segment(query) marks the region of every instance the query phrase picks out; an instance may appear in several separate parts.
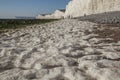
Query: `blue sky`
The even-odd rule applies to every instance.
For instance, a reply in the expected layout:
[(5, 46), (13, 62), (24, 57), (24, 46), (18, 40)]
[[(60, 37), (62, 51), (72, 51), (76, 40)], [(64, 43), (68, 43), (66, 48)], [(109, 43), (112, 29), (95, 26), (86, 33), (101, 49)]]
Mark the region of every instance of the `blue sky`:
[(48, 13), (52, 13), (54, 10), (59, 9), (64, 9), (66, 5), (67, 3), (68, 5), (69, 0), (0, 0), (0, 18), (11, 18), (17, 16), (35, 16), (39, 14)]

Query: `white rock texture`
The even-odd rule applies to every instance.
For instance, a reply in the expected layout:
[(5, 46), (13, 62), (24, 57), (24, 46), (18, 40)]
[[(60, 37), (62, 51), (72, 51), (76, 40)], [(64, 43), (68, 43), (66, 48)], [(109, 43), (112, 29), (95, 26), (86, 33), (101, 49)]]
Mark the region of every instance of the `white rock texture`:
[(47, 14), (41, 15), (42, 14), (38, 15), (37, 14), (36, 19), (53, 19), (55, 18), (51, 15), (53, 14)]
[(45, 17), (45, 15), (42, 15), (40, 14), (36, 16), (36, 19), (44, 19)]
[(60, 19), (60, 18), (64, 18), (65, 14), (65, 12), (58, 10), (57, 10), (52, 14), (53, 18)]
[(64, 18), (65, 14), (65, 12), (60, 10), (56, 10), (54, 13), (45, 15), (43, 16), (44, 15), (39, 15), (35, 18), (40, 19), (59, 19)]
[[(62, 20), (46, 24), (33, 26), (25, 28), (26, 29), (15, 30), (1, 34), (0, 35), (0, 80), (120, 80), (120, 42), (116, 43), (98, 43), (103, 39), (95, 38), (96, 34), (92, 33), (94, 28), (98, 28), (97, 24), (96, 24), (89, 22), (84, 22), (72, 19), (64, 19), (66, 20)], [(90, 33), (88, 35), (86, 31)]]
[(120, 11), (120, 0), (71, 0), (67, 6), (66, 7), (65, 17), (77, 17), (87, 15), (93, 14), (106, 12), (115, 11)]

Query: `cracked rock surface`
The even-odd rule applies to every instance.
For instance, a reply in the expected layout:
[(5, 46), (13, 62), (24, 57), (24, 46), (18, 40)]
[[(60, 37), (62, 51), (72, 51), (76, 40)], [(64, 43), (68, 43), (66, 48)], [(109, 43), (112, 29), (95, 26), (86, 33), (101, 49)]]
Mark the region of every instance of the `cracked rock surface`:
[[(58, 21), (42, 25), (39, 25), (18, 30), (14, 31), (7, 32), (2, 34), (0, 34), (0, 80), (120, 80), (120, 39), (118, 36), (117, 38), (113, 36), (114, 34), (109, 34), (109, 29), (113, 32), (117, 32), (116, 30), (120, 31), (120, 27), (113, 27), (109, 28), (104, 25), (104, 27), (97, 25), (99, 24), (84, 21), (80, 21), (76, 19), (65, 19)], [(106, 30), (107, 32), (105, 35), (101, 33), (105, 32)], [(116, 37), (117, 35), (119, 33), (116, 33)]]

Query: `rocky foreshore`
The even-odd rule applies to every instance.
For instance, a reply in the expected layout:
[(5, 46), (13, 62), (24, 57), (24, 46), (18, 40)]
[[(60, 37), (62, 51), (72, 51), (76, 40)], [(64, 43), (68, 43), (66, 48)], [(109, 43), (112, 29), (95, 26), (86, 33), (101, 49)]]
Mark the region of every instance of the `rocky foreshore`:
[(120, 80), (120, 36), (119, 38), (120, 31), (120, 27), (116, 26), (105, 25), (84, 21), (80, 21), (76, 19), (66, 19), (58, 21), (42, 25), (38, 25), (14, 31), (4, 33), (0, 35), (0, 80)]

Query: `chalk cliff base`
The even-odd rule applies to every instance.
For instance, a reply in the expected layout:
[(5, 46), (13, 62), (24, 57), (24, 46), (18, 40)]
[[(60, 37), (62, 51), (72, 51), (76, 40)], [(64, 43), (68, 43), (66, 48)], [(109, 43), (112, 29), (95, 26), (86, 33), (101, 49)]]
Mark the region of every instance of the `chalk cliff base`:
[(120, 11), (111, 11), (113, 12), (108, 12), (96, 14), (94, 14), (83, 16), (76, 18), (82, 21), (88, 21), (96, 23), (100, 24), (98, 23), (107, 24), (115, 24), (119, 25), (120, 23)]

